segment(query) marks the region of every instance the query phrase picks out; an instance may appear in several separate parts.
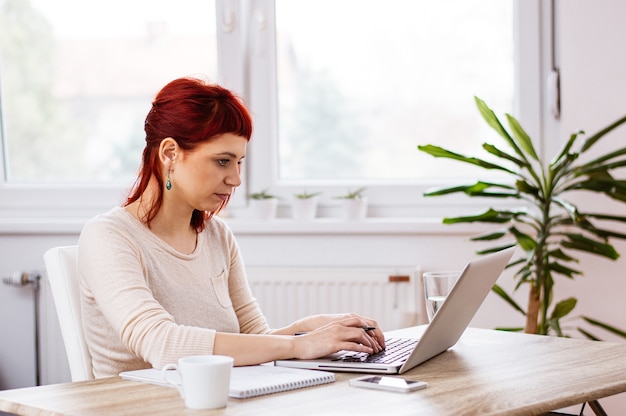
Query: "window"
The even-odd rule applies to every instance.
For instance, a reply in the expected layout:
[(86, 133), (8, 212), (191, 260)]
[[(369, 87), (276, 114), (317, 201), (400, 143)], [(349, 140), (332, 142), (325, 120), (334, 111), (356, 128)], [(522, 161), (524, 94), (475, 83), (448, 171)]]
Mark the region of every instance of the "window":
[(2, 60), (2, 108), (4, 125), (5, 171), (7, 183), (131, 182), (137, 170), (144, 141), (143, 122), (153, 96), (160, 86), (177, 77), (201, 72), (217, 80), (217, 57), (214, 3), (206, 0), (182, 0), (176, 3), (176, 9), (187, 13), (174, 13), (168, 2), (150, 0), (91, 2), (76, 0), (4, 0), (0, 9), (0, 56)]
[(232, 204), (243, 206), (245, 193), (268, 189), (286, 198), (301, 190), (322, 191), (326, 199), (366, 185), (374, 216), (415, 215), (414, 208), (422, 203), (421, 192), (426, 186), (467, 174), (417, 151), (416, 144), (435, 143), (470, 153), (479, 147), (487, 131), (474, 107), (472, 95), (478, 95), (499, 112), (529, 113), (524, 94), (540, 86), (519, 88), (520, 73), (532, 81), (539, 70), (537, 44), (521, 48), (519, 40), (529, 33), (538, 37), (537, 2), (508, 0), (306, 0), (182, 0), (176, 3), (150, 0), (91, 2), (76, 0), (0, 0), (0, 104), (3, 144), (0, 165), (5, 175), (0, 180), (0, 216), (40, 214), (42, 200), (50, 216), (91, 215), (115, 205), (136, 174), (143, 141), (143, 121), (154, 93), (167, 82), (179, 76), (202, 74), (242, 94), (255, 118), (255, 136), (250, 145), (245, 171), (248, 177)]
[(309, 2), (278, 0), (276, 4), (276, 44), (278, 111), (278, 181), (347, 180), (392, 180), (423, 179), (461, 174), (454, 170), (437, 172), (431, 158), (420, 158), (415, 149), (418, 143), (437, 143), (464, 151), (477, 148), (484, 132), (476, 117), (472, 96), (478, 93), (502, 111), (511, 112), (513, 100), (513, 20), (511, 2), (499, 0), (448, 0), (442, 1), (388, 0), (382, 8), (379, 0), (320, 0)]
[(539, 68), (533, 50), (526, 49), (520, 59), (518, 38), (537, 30), (536, 16), (521, 8), (534, 6), (531, 2), (492, 0), (393, 0), (382, 2), (375, 0), (325, 0), (305, 1), (276, 0), (265, 2), (266, 9), (256, 11), (257, 17), (250, 26), (251, 101), (257, 121), (249, 168), (249, 187), (254, 191), (269, 189), (287, 199), (304, 189), (322, 191), (327, 200), (364, 186), (375, 216), (416, 215), (416, 207), (430, 204), (420, 196), (425, 188), (447, 181), (455, 181), (477, 172), (485, 178), (482, 170), (429, 156), (418, 151), (417, 144), (438, 144), (469, 155), (479, 152), (481, 144), (493, 134), (476, 109), (473, 96), (479, 96), (499, 113), (519, 114), (520, 106), (528, 105), (520, 99), (518, 80), (521, 72), (529, 81)]

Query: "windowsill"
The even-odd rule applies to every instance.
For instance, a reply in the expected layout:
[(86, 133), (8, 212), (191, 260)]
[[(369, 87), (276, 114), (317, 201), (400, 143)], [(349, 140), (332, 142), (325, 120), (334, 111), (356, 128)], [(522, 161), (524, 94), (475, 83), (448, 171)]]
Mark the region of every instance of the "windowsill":
[(328, 235), (355, 234), (359, 235), (374, 234), (387, 235), (410, 234), (462, 234), (479, 232), (485, 225), (462, 224), (451, 226), (443, 224), (440, 218), (369, 218), (362, 220), (345, 220), (337, 218), (319, 218), (309, 221), (299, 221), (291, 219), (277, 219), (264, 221), (244, 219), (224, 219), (236, 235), (277, 235), (300, 234), (324, 234)]
[[(291, 219), (257, 220), (238, 218), (224, 218), (226, 222), (236, 235), (343, 235), (347, 234), (358, 235), (426, 235), (430, 234), (445, 235), (454, 235), (475, 234), (485, 230), (486, 224), (467, 224), (443, 225), (440, 218), (415, 217), (411, 218), (384, 218), (380, 217), (349, 221), (338, 218), (319, 218), (309, 221), (299, 221)], [(78, 235), (87, 219), (29, 218), (5, 218), (0, 220), (0, 235)]]

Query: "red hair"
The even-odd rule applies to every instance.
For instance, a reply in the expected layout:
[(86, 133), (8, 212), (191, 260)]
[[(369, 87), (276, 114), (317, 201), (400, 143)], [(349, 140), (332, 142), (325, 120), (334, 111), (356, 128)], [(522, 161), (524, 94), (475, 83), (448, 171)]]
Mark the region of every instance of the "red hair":
[[(245, 138), (249, 141), (252, 134), (252, 117), (239, 98), (230, 91), (216, 84), (210, 84), (196, 78), (180, 78), (169, 83), (159, 91), (145, 120), (146, 145), (143, 151), (142, 162), (138, 176), (124, 206), (128, 205), (138, 200), (147, 188), (150, 178), (154, 176), (158, 184), (158, 195), (146, 212), (144, 219), (148, 227), (160, 209), (163, 201), (163, 174), (159, 160), (158, 152), (161, 141), (168, 137), (173, 138), (184, 151), (192, 151), (200, 144), (222, 134), (231, 133)], [(228, 204), (226, 200), (215, 212), (209, 212), (194, 210), (190, 223), (198, 232), (204, 229), (206, 221)]]

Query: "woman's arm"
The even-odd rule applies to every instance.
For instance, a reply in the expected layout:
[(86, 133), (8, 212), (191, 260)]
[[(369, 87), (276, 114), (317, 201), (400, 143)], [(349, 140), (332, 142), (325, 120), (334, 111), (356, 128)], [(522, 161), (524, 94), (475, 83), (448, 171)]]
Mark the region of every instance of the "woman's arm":
[[(290, 335), (280, 335), (281, 330), (268, 334), (239, 334), (217, 333), (215, 337), (214, 350), (215, 354), (229, 355), (235, 358), (235, 366), (253, 365), (280, 359), (288, 359), (292, 358), (309, 359), (322, 357), (343, 350), (349, 350), (371, 354), (381, 351), (384, 347), (384, 340), (379, 328), (370, 332), (363, 329), (364, 325), (376, 323), (368, 318), (365, 323), (364, 319), (356, 315), (317, 315), (298, 321), (301, 325), (316, 322), (327, 322), (323, 326), (299, 336), (295, 336), (293, 331)], [(285, 333), (292, 326), (283, 328)], [(301, 326), (294, 325), (300, 329), (305, 329)]]
[(305, 332), (311, 332), (335, 323), (339, 323), (350, 322), (349, 326), (355, 326), (363, 328), (369, 327), (374, 329), (367, 331), (369, 336), (376, 338), (380, 347), (385, 348), (383, 332), (375, 320), (355, 314), (328, 314), (312, 315), (299, 320), (286, 327), (278, 329), (272, 331), (273, 334), (281, 334), (288, 335)]

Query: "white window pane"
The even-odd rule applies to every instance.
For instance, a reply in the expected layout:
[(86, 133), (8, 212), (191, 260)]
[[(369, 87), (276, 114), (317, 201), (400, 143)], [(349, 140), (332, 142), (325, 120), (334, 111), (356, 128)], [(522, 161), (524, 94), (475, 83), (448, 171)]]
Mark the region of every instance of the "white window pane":
[(2, 119), (7, 181), (14, 183), (60, 182), (127, 181), (135, 176), (144, 144), (143, 122), (153, 96), (166, 83), (180, 76), (201, 76), (217, 82), (217, 56), (215, 20), (215, 2), (210, 0), (157, 1), (153, 0), (110, 0), (99, 2), (76, 0), (0, 0), (0, 78), (2, 82)]
[(331, 180), (402, 180), (441, 179), (466, 175), (470, 168), (423, 154), (416, 149), (418, 144), (437, 144), (462, 153), (476, 153), (485, 139), (493, 137), (474, 106), (473, 95), (480, 96), (499, 113), (512, 112), (514, 88), (512, 1), (498, 0), (314, 0), (308, 1), (276, 0), (278, 91), (279, 181)]

